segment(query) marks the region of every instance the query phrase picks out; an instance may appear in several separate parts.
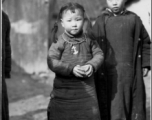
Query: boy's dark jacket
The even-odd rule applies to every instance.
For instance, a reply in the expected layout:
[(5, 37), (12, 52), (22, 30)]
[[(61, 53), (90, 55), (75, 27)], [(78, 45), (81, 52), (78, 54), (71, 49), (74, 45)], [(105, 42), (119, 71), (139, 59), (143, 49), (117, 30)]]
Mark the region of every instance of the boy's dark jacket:
[[(133, 53), (134, 67), (134, 79), (132, 82), (132, 88), (131, 99), (132, 103), (130, 106), (131, 110), (130, 111), (130, 120), (146, 120), (146, 115), (145, 100), (145, 89), (143, 79), (142, 68), (146, 67), (150, 68), (150, 39), (143, 25), (141, 20), (136, 14), (126, 10), (123, 14), (127, 14), (132, 15), (136, 18), (135, 26), (134, 41), (134, 49)], [(106, 87), (108, 84), (106, 80), (106, 64), (103, 63), (102, 67), (98, 71), (96, 77), (96, 83), (97, 93), (99, 101), (101, 112), (101, 118), (103, 118), (105, 120), (108, 118), (107, 109), (108, 104), (107, 101), (107, 87)], [(113, 14), (106, 10), (104, 11), (103, 11), (101, 15), (97, 18), (96, 23), (92, 29), (88, 28), (88, 34), (92, 39), (97, 40), (106, 57), (106, 41), (107, 43), (106, 36), (105, 28), (106, 20)]]

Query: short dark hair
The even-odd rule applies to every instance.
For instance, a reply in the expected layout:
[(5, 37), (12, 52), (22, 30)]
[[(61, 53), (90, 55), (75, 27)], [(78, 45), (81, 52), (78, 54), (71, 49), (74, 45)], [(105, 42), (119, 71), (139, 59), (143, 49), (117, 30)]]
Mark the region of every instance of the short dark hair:
[(64, 11), (71, 10), (73, 12), (75, 12), (75, 9), (77, 9), (81, 10), (82, 13), (85, 13), (84, 7), (81, 5), (77, 3), (71, 2), (70, 2), (65, 5), (61, 7), (59, 14), (59, 19), (61, 19)]

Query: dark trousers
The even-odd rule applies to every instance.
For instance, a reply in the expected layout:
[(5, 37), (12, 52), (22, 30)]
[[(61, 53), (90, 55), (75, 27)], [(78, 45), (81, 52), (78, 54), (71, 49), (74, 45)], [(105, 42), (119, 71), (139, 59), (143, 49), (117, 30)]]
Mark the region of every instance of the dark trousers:
[(9, 110), (8, 101), (7, 88), (5, 80), (5, 78), (3, 75), (2, 80), (2, 120), (9, 120)]

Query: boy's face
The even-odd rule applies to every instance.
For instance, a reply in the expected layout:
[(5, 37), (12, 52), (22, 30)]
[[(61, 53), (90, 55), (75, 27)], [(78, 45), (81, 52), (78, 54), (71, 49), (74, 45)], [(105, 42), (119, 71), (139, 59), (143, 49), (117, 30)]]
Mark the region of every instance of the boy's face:
[(68, 10), (64, 12), (63, 13), (61, 21), (61, 23), (64, 28), (68, 33), (72, 35), (76, 35), (82, 30), (84, 22), (84, 17), (82, 11), (78, 9), (73, 10), (75, 11)]
[(107, 0), (107, 4), (110, 9), (116, 14), (119, 14), (123, 9), (125, 5), (126, 0)]

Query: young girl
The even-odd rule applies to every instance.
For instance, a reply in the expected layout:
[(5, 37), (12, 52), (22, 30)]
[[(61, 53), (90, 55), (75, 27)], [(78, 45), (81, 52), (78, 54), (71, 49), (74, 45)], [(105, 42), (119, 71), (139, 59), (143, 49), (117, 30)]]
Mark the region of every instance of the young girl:
[[(100, 104), (103, 97), (103, 91), (101, 92), (102, 87), (98, 85), (102, 85), (103, 78), (106, 78), (108, 85), (108, 98), (109, 114), (110, 120), (146, 120), (145, 113), (145, 90), (143, 80), (143, 76), (147, 75), (150, 68), (150, 39), (147, 32), (144, 27), (141, 20), (136, 14), (126, 10), (125, 8), (125, 4), (128, 0), (106, 0), (108, 8), (105, 9), (102, 13), (97, 19), (95, 24), (90, 32), (88, 32), (91, 38), (97, 40), (99, 44), (105, 55), (105, 61), (98, 74), (99, 75), (97, 81), (99, 81), (97, 88), (98, 89), (97, 94), (99, 93)], [(101, 111), (103, 108), (103, 104), (100, 105)], [(101, 80), (102, 77), (102, 82)]]
[(60, 9), (59, 17), (62, 25), (65, 30), (63, 34), (59, 36), (57, 42), (52, 44), (49, 50), (48, 57), (48, 66), (56, 75), (54, 82), (53, 90), (51, 94), (51, 98), (50, 103), (48, 107), (48, 120), (100, 120), (100, 116), (96, 94), (95, 89), (94, 78), (93, 73), (99, 68), (102, 63), (103, 59), (103, 53), (95, 41), (91, 41), (84, 33), (83, 30), (85, 11), (83, 7), (76, 3), (69, 3)]

